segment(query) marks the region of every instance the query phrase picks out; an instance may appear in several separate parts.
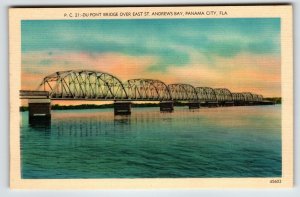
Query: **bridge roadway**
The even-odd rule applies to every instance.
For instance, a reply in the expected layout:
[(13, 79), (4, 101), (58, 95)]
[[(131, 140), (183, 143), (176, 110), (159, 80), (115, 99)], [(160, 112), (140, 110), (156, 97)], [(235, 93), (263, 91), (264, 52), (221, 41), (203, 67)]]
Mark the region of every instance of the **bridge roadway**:
[(148, 79), (132, 79), (122, 82), (116, 77), (110, 74), (102, 72), (85, 70), (69, 70), (54, 73), (45, 77), (38, 87), (37, 91), (27, 90), (20, 90), (20, 99), (28, 99), (29, 111), (29, 122), (41, 119), (51, 120), (51, 100), (75, 100), (98, 101), (114, 101), (114, 111), (115, 115), (127, 114), (131, 114), (131, 102), (136, 101), (156, 101), (160, 102), (160, 110), (166, 112), (172, 112), (174, 109), (174, 102), (184, 102), (192, 109), (200, 108), (200, 106), (214, 107), (223, 106), (263, 105), (271, 105), (273, 102), (265, 100), (262, 95), (248, 92), (244, 92), (236, 93), (224, 88), (196, 87), (189, 84), (178, 83), (174, 84), (166, 84), (160, 80)]

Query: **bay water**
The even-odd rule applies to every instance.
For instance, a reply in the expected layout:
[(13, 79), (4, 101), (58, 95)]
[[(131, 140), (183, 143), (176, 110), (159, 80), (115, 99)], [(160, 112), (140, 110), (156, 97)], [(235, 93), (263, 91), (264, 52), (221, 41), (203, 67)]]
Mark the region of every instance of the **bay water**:
[(114, 116), (112, 109), (52, 110), (52, 116), (51, 125), (47, 126), (40, 125), (32, 127), (28, 123), (28, 112), (21, 112), (21, 172), (22, 178), (44, 178), (48, 179), (71, 178), (205, 178), (212, 177), (216, 178), (243, 177), (280, 177), (282, 172), (281, 145), (281, 104), (271, 106), (250, 106), (207, 108), (190, 110), (185, 107), (175, 107), (174, 113), (161, 113), (157, 107), (133, 108), (131, 116)]

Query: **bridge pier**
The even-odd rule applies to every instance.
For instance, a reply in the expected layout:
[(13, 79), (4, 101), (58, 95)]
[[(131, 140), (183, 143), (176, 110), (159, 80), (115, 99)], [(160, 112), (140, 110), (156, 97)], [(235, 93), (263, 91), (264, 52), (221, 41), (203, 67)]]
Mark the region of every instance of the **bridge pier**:
[(114, 104), (114, 115), (130, 115), (131, 113), (131, 104), (132, 104), (131, 102), (123, 101), (115, 101)]
[(226, 107), (230, 106), (234, 106), (234, 102), (232, 101), (226, 101), (222, 103), (222, 106)]
[(173, 112), (174, 110), (174, 102), (172, 101), (161, 101), (159, 105), (160, 107), (160, 111), (163, 112)]
[(29, 116), (29, 124), (34, 125), (34, 124), (47, 125), (51, 123), (51, 100), (49, 99), (29, 99), (28, 102), (28, 106), (29, 112), (28, 110)]
[(188, 105), (189, 109), (199, 109), (200, 107), (200, 102), (195, 101), (193, 102), (189, 102)]
[(244, 106), (245, 104), (245, 102), (243, 101), (234, 101), (234, 106)]
[(259, 104), (257, 105), (275, 105), (276, 103), (272, 101), (264, 100), (263, 101), (259, 101)]
[(217, 101), (208, 101), (210, 102), (206, 102), (207, 107), (218, 107), (219, 106)]
[(251, 106), (254, 105), (253, 101), (249, 101), (245, 102), (246, 107), (247, 106)]
[(208, 108), (214, 107), (218, 107), (218, 102), (216, 101), (205, 101), (200, 103), (200, 107), (210, 107)]

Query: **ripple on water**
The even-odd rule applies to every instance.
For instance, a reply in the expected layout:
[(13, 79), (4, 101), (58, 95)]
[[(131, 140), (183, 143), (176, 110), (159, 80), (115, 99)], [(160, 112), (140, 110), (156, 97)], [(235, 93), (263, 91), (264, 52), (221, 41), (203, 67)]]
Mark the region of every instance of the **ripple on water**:
[(175, 113), (160, 113), (157, 108), (134, 108), (131, 116), (113, 116), (112, 109), (53, 111), (51, 125), (47, 127), (29, 127), (27, 112), (21, 112), (22, 117), (21, 128), (21, 150), (22, 178), (126, 178), (205, 177), (276, 177), (281, 176), (281, 125), (280, 106), (252, 106), (250, 107), (206, 108), (190, 111), (184, 108), (175, 108)]

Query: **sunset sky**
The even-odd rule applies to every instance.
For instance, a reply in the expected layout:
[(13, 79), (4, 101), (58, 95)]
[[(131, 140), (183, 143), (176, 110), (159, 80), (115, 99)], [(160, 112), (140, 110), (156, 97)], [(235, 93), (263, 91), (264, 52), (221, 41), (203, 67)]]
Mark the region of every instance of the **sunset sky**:
[(166, 83), (188, 83), (194, 86), (206, 86), (216, 88), (225, 87), (234, 92), (249, 91), (264, 95), (264, 97), (281, 96), (280, 57), (280, 19), (274, 18), (256, 18), (222, 19), (150, 19), (122, 20), (29, 20), (22, 21), (21, 29), (22, 33), (22, 89), (35, 90), (44, 77), (57, 71), (76, 69), (94, 70), (111, 73), (123, 81), (134, 78), (149, 78), (162, 80)]

